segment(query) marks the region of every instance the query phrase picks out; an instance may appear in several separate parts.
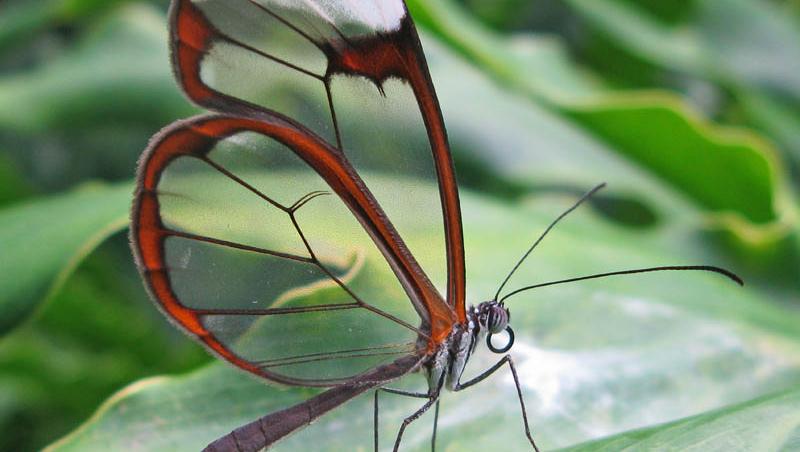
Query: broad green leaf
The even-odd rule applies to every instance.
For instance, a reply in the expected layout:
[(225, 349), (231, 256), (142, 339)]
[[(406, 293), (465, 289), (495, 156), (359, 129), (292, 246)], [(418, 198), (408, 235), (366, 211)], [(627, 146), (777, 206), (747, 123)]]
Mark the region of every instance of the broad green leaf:
[(800, 388), (790, 390), (659, 426), (629, 432), (570, 448), (570, 452), (587, 451), (613, 451), (624, 450), (629, 451), (665, 449), (688, 451), (743, 451), (794, 450), (800, 443)]
[[(643, 167), (616, 153), (612, 147), (596, 138), (579, 124), (498, 85), (488, 75), (453, 53), (432, 37), (423, 34), (426, 54), (448, 129), (460, 176), (464, 184), (489, 191), (495, 190), (494, 184), (506, 184), (525, 192), (551, 190), (570, 190), (582, 192), (601, 182), (609, 183), (607, 191), (621, 197), (634, 197), (654, 210), (659, 217), (670, 222), (702, 210), (676, 193), (677, 189), (655, 177)], [(553, 61), (563, 56), (554, 42), (530, 41), (536, 52), (542, 52), (542, 67), (558, 66)], [(447, 75), (459, 73), (455, 80)]]
[[(536, 51), (536, 41), (528, 41), (528, 49), (482, 28), (452, 2), (440, 0), (429, 2), (409, 2), (417, 20), (502, 83), (548, 105), (611, 146), (613, 150), (650, 171), (681, 192), (746, 241), (773, 241), (788, 233), (784, 223), (793, 221), (791, 196), (782, 177), (783, 170), (773, 151), (766, 142), (746, 132), (728, 130), (703, 120), (677, 97), (665, 92), (611, 92), (581, 74), (563, 58), (554, 59), (551, 52)], [(556, 71), (570, 76), (551, 76)], [(721, 172), (710, 176), (709, 170)], [(687, 165), (699, 161), (702, 165)]]
[(131, 191), (130, 185), (100, 186), (83, 187), (70, 193), (29, 201), (0, 210), (0, 247), (3, 251), (3, 257), (0, 261), (0, 310), (4, 314), (0, 318), (0, 333), (6, 333), (30, 315), (47, 297), (52, 295), (59, 286), (81, 260), (111, 234), (123, 228), (127, 222), (128, 202)]
[(767, 150), (767, 145), (754, 137), (712, 130), (695, 118), (689, 110), (680, 104), (670, 105), (669, 97), (654, 95), (650, 101), (643, 97), (640, 102), (627, 102), (597, 108), (581, 108), (570, 113), (575, 119), (601, 137), (610, 142), (633, 160), (670, 183), (682, 192), (693, 197), (700, 206), (712, 212), (740, 214), (742, 221), (758, 224), (768, 224), (778, 219), (777, 205), (782, 187), (776, 161), (766, 151), (758, 152), (759, 147)]
[(90, 415), (103, 400), (131, 381), (161, 372), (179, 372), (194, 368), (212, 359), (198, 346), (183, 338), (180, 332), (163, 322), (163, 318), (147, 300), (122, 234), (118, 234), (85, 259), (46, 305), (39, 310), (35, 319), (5, 335), (0, 343), (0, 378), (3, 388), (0, 408), (0, 450), (38, 450), (72, 430)]
[(739, 100), (746, 113), (754, 125), (767, 133), (782, 145), (783, 149), (793, 153), (793, 158), (796, 166), (800, 160), (800, 108), (793, 108), (777, 96), (768, 96), (761, 92), (740, 88), (739, 93)]
[[(600, 193), (592, 205), (617, 222), (647, 229), (654, 235), (670, 242), (669, 247), (700, 260), (719, 260), (722, 254), (734, 259), (728, 265), (759, 272), (759, 285), (774, 291), (779, 284), (785, 286), (785, 299), (796, 300), (799, 280), (791, 269), (800, 266), (800, 250), (788, 230), (793, 221), (791, 204), (786, 207), (786, 219), (758, 228), (743, 224), (732, 215), (722, 220), (737, 225), (738, 237), (698, 237), (698, 230), (714, 229), (721, 214), (710, 211), (682, 193), (679, 187), (655, 176), (643, 166), (621, 155), (576, 122), (496, 84), (484, 73), (449, 51), (434, 39), (423, 39), (424, 45), (448, 129), (460, 182), (464, 186), (501, 196), (548, 192), (582, 193), (600, 182), (608, 182), (608, 188)], [(709, 160), (716, 153), (724, 151), (741, 154), (735, 163), (741, 172), (750, 172), (745, 163), (754, 155), (734, 143), (752, 140), (752, 135), (725, 136), (728, 145), (708, 146)], [(704, 180), (710, 185), (708, 193), (723, 196), (718, 188), (727, 186), (734, 192), (743, 191), (738, 187), (729, 187), (731, 181), (742, 181), (729, 176), (712, 164), (707, 173), (717, 175), (716, 180), (710, 176)], [(681, 167), (690, 173), (695, 169), (678, 160), (664, 162), (665, 170), (674, 171), (674, 180), (684, 180)], [(635, 118), (618, 110), (619, 121)], [(656, 154), (650, 158), (672, 158), (676, 153), (670, 152), (663, 156)], [(754, 187), (766, 188), (766, 181), (756, 179)], [(770, 237), (787, 237), (763, 246)], [(704, 159), (694, 158), (695, 166), (709, 163)], [(665, 148), (665, 143), (653, 142), (652, 147)], [(652, 130), (658, 134), (670, 134), (671, 130)], [(640, 135), (633, 134), (619, 139), (636, 139)], [(641, 128), (654, 129), (653, 124), (644, 123)], [(746, 190), (742, 199), (750, 199)], [(779, 203), (790, 204), (784, 197)], [(458, 73), (457, 79), (447, 75)]]
[(115, 4), (125, 0), (43, 0), (45, 1), (31, 2), (20, 1), (14, 2), (8, 2), (4, 5), (0, 5), (0, 52), (14, 46), (20, 45), (46, 27), (58, 24), (63, 25), (68, 22), (74, 21), (88, 15), (97, 14), (108, 8), (115, 6)]
[(713, 65), (706, 53), (706, 49), (698, 42), (695, 29), (660, 22), (657, 18), (649, 15), (644, 9), (630, 2), (611, 0), (590, 1), (576, 0), (568, 0), (566, 3), (597, 27), (601, 27), (604, 32), (613, 32), (616, 39), (635, 49), (636, 55), (647, 60), (654, 59), (669, 62), (670, 67), (690, 71), (700, 71), (713, 70)]
[(707, 76), (722, 82), (730, 81), (778, 91), (800, 100), (800, 27), (773, 4), (748, 0), (706, 0), (698, 2), (694, 14), (687, 23), (672, 25), (661, 23), (656, 17), (650, 16), (630, 2), (615, 0), (569, 0), (568, 4), (595, 26), (611, 36), (627, 49), (643, 59), (665, 67), (682, 70), (699, 75)]
[(730, 77), (750, 86), (766, 89), (800, 103), (800, 25), (781, 11), (778, 6), (767, 3), (744, 0), (706, 0), (699, 3), (698, 19), (696, 31), (707, 50), (706, 54), (711, 63), (716, 65), (716, 71), (721, 72), (720, 78)]
[(10, 4), (0, 5), (0, 51), (4, 51), (10, 47), (19, 43), (32, 35), (35, 35), (36, 31), (52, 21), (58, 14), (53, 6), (57, 4), (57, 0), (53, 0), (48, 2), (26, 3), (19, 2)]
[(30, 195), (32, 190), (29, 184), (24, 179), (20, 173), (19, 169), (7, 156), (0, 153), (0, 207), (24, 198)]
[[(544, 289), (507, 300), (518, 341), (512, 350), (523, 384), (532, 427), (541, 446), (548, 449), (685, 417), (796, 385), (800, 379), (800, 314), (768, 303), (756, 290), (739, 287), (716, 275), (672, 273), (639, 277), (625, 277)], [(195, 450), (240, 424), (310, 396), (314, 390), (274, 388), (220, 363), (184, 376), (153, 378), (136, 383), (113, 396), (80, 428), (51, 447), (50, 451), (113, 449)], [(609, 224), (585, 209), (576, 213), (555, 230), (511, 281), (509, 287), (608, 270), (686, 262), (686, 257), (645, 233)], [(465, 192), (462, 201), (467, 252), (469, 301), (473, 303), (489, 298), (515, 259), (545, 225), (575, 199), (567, 196), (543, 197), (523, 207), (512, 208)], [(527, 450), (510, 375), (504, 370), (484, 384), (462, 393), (446, 395), (442, 404), (439, 447), (445, 450), (480, 450), (501, 442), (506, 450)], [(276, 450), (303, 450), (313, 444), (315, 450), (370, 450), (372, 438), (371, 396), (361, 397), (282, 443)], [(402, 418), (419, 406), (419, 401), (386, 396), (382, 400), (380, 437), (387, 448)], [(416, 234), (404, 238), (412, 244), (425, 242), (441, 225), (412, 212), (394, 217), (400, 223), (414, 221)], [(428, 450), (431, 415), (426, 415), (407, 432), (406, 450)], [(485, 350), (475, 356), (468, 372), (472, 376), (498, 358)], [(279, 173), (251, 179), (256, 186), (284, 185)], [(423, 378), (412, 375), (399, 384), (422, 390)], [(326, 228), (336, 228), (332, 219), (308, 219), (323, 222)], [(356, 276), (351, 285), (356, 292), (365, 282)], [(408, 190), (433, 190), (426, 186), (409, 185)], [(380, 256), (367, 255), (368, 262)]]
[(671, 71), (676, 70), (704, 79), (708, 79), (732, 90), (753, 124), (773, 135), (796, 163), (800, 159), (800, 139), (796, 132), (800, 127), (800, 25), (772, 3), (747, 0), (707, 0), (698, 2), (694, 12), (686, 22), (674, 25), (664, 23), (628, 2), (616, 0), (569, 0), (568, 4), (594, 27), (613, 40), (624, 49), (642, 60)]
[(97, 24), (78, 46), (54, 61), (30, 72), (8, 75), (0, 78), (0, 128), (8, 128), (18, 132), (39, 133), (56, 129), (94, 128), (117, 122), (162, 124), (193, 111), (181, 97), (175, 86), (169, 66), (166, 29), (163, 17), (152, 9), (142, 5), (130, 5), (118, 9)]

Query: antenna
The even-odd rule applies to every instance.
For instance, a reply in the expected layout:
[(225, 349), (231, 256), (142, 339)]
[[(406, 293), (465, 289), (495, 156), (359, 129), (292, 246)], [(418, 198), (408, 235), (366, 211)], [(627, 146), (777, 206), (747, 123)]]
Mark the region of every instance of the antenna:
[[(601, 183), (586, 193), (572, 206), (556, 218), (544, 231), (520, 259), (508, 274), (501, 284), (492, 300), (497, 301), (501, 291), (514, 273), (549, 232), (559, 221), (565, 217), (598, 191), (606, 186), (606, 183)], [(504, 300), (507, 296), (503, 298)]]
[(508, 298), (521, 292), (542, 287), (584, 280), (593, 279), (611, 276), (660, 271), (706, 271), (720, 274), (735, 282), (741, 286), (745, 286), (743, 280), (731, 271), (716, 266), (698, 265), (693, 266), (666, 266), (636, 269), (611, 272), (597, 274), (554, 281), (527, 286), (517, 289), (504, 296), (500, 301), (502, 302)]

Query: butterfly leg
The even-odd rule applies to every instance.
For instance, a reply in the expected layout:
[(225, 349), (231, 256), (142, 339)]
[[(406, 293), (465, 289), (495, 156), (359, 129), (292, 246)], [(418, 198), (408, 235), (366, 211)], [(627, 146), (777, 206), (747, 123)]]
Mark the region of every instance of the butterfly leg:
[(513, 379), (515, 384), (523, 418), (525, 433), (530, 443), (536, 452), (540, 452), (534, 440), (530, 431), (527, 415), (519, 379), (513, 360), (510, 355), (506, 355), (491, 367), (476, 377), (464, 383), (459, 382), (453, 391), (460, 391), (476, 384), (482, 381), (494, 373), (502, 366), (507, 363), (512, 373)]
[(438, 402), (439, 394), (437, 390), (437, 394), (431, 395), (429, 399), (423, 406), (410, 416), (404, 419), (397, 436), (393, 450), (395, 452), (397, 452), (399, 449), (403, 434), (408, 425), (409, 425), (425, 413), (433, 405)]
[(433, 432), (432, 436), (431, 445), (431, 452), (435, 452), (436, 441), (438, 422), (440, 403), (440, 399), (437, 399), (434, 414)]
[(378, 452), (379, 448), (379, 438), (378, 434), (379, 422), (379, 404), (378, 400), (379, 392), (383, 391), (391, 394), (395, 394), (415, 398), (422, 398), (426, 399), (430, 397), (428, 393), (413, 392), (390, 388), (378, 388), (374, 394), (374, 415), (373, 419), (374, 423), (374, 451)]

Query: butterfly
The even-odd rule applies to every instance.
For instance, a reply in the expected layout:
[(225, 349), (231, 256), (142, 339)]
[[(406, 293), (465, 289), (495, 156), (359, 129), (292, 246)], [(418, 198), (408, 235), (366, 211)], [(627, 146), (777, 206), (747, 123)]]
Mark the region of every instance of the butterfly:
[[(173, 0), (170, 12), (170, 43), (175, 76), (189, 100), (212, 112), (173, 123), (154, 136), (139, 163), (131, 229), (132, 251), (149, 294), (167, 317), (216, 356), (245, 371), (275, 383), (329, 389), (297, 405), (266, 415), (210, 443), (207, 450), (251, 451), (270, 446), (356, 396), (373, 391), (375, 411), (374, 447), (378, 450), (378, 396), (381, 391), (422, 399), (420, 408), (403, 420), (393, 446), (398, 451), (406, 427), (433, 406), (437, 415), (442, 390), (462, 391), (501, 369), (510, 369), (516, 387), (524, 431), (532, 448), (538, 450), (529, 426), (518, 373), (509, 352), (515, 340), (505, 299), (536, 287), (614, 275), (665, 270), (708, 270), (740, 280), (729, 271), (711, 266), (674, 266), (618, 271), (522, 287), (500, 297), (505, 284), (553, 226), (604, 185), (592, 189), (545, 230), (515, 265), (492, 298), (470, 307), (466, 303), (464, 242), (458, 187), (444, 122), (415, 25), (403, 0)], [(491, 351), (503, 355), (493, 366), (466, 382), (461, 379), (468, 360), (483, 341)], [(415, 393), (386, 386), (412, 372), (424, 372), (429, 390)], [(439, 224), (426, 240), (410, 241), (422, 220)], [(436, 190), (414, 181), (429, 179)], [(492, 339), (499, 336), (506, 338), (500, 347)]]

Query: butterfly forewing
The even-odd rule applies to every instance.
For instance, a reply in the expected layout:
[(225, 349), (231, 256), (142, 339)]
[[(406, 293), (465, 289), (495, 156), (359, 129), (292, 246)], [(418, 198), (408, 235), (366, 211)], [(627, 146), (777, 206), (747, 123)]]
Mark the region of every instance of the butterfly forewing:
[[(433, 284), (457, 310), (463, 302), (463, 256), (457, 194), (441, 118), (413, 25), (401, 0), (367, 0), (334, 2), (314, 0), (179, 0), (173, 5), (173, 58), (181, 84), (192, 99), (203, 106), (230, 113), (242, 113), (252, 108), (268, 110), (296, 120), (333, 146), (340, 149), (370, 187), (391, 219), (415, 213), (423, 221), (394, 221), (402, 237), (427, 236), (423, 246), (415, 246), (415, 240), (408, 241), (412, 256), (418, 260)], [(436, 190), (409, 190), (406, 183), (394, 184), (398, 178), (412, 179), (418, 187), (441, 185), (448, 215), (443, 219), (442, 200)], [(377, 189), (378, 183), (387, 190)]]

